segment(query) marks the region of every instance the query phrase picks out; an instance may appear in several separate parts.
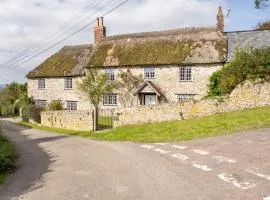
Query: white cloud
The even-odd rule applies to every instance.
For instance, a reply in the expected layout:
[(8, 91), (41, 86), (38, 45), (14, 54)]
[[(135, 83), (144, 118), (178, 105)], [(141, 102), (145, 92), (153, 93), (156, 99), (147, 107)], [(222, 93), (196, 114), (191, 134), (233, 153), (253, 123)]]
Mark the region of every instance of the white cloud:
[[(60, 25), (91, 2), (88, 0), (49, 0), (44, 1), (38, 0), (0, 0), (1, 5), (0, 10), (0, 20), (1, 24), (0, 39), (0, 63), (4, 62), (22, 50), (33, 46), (50, 34)], [(131, 1), (106, 17), (105, 20), (109, 35), (114, 34), (149, 31), (175, 28), (191, 26), (201, 26), (216, 25), (217, 0), (129, 0)], [(24, 75), (50, 55), (65, 45), (74, 44), (89, 43), (93, 43), (93, 25), (86, 29), (45, 54), (5, 74), (0, 74), (0, 82), (20, 81), (24, 81)], [(82, 17), (87, 20), (81, 24), (86, 24), (93, 20), (101, 14), (100, 8), (96, 8)], [(99, 0), (102, 6), (106, 5), (110, 9), (112, 4), (116, 5), (121, 0)], [(51, 40), (51, 43), (46, 42), (47, 46), (68, 34), (61, 33)], [(68, 26), (75, 25), (70, 22)], [(92, 0), (93, 3), (98, 1)], [(107, 5), (110, 1), (111, 5)]]

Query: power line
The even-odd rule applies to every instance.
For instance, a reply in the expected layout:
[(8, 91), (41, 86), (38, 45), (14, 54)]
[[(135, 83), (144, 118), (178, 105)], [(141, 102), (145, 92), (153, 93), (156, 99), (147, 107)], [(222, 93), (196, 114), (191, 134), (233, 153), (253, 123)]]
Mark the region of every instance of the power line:
[[(28, 53), (37, 48), (43, 44), (49, 39), (49, 40), (53, 40), (52, 39), (55, 35), (59, 34), (59, 29), (61, 33), (61, 29), (67, 25), (67, 24), (71, 25), (69, 23), (71, 20), (71, 24), (75, 22), (76, 22), (77, 19), (79, 19), (79, 17), (83, 16), (88, 9), (90, 9), (90, 10), (98, 6), (98, 4), (104, 1), (105, 0), (96, 0), (96, 1), (93, 6), (92, 2), (91, 4), (89, 4), (77, 13), (67, 20), (62, 24), (55, 29), (56, 31), (52, 33), (45, 37), (41, 44), (35, 45), (35, 47), (31, 47), (25, 50), (24, 50), (10, 59), (1, 64), (0, 65), (0, 66), (4, 67), (6, 65), (14, 61)], [(72, 20), (75, 18), (76, 18), (76, 20)], [(1, 67), (0, 68), (1, 70)]]
[[(0, 67), (0, 72), (13, 66), (13, 65), (18, 63), (30, 57), (32, 55), (27, 53), (26, 54), (21, 56), (22, 57), (16, 60), (17, 61), (12, 62), (9, 64), (2, 67), (2, 70)], [(71, 31), (73, 32), (74, 30), (72, 29), (76, 28), (77, 30), (77, 26), (80, 25), (81, 25), (81, 23), (87, 20), (88, 22), (89, 18), (88, 20), (89, 17), (84, 18), (81, 22), (80, 22), (71, 27), (62, 34), (67, 34)], [(32, 50), (35, 50), (36, 48), (36, 50), (40, 49), (38, 48), (41, 47), (45, 42), (41, 44), (37, 47)], [(108, 3), (105, 7), (105, 8), (110, 5), (113, 1), (112, 1)], [(45, 47), (48, 46), (49, 46), (49, 44), (47, 45), (46, 43)], [(56, 36), (58, 34), (57, 32)], [(105, 0), (101, 0), (103, 1)], [(97, 13), (96, 11), (95, 13)]]
[[(96, 22), (96, 19), (94, 20), (75, 31), (69, 35), (58, 41), (49, 47), (42, 51), (36, 54), (30, 58), (23, 62), (18, 64), (18, 65), (13, 68), (14, 69), (20, 66), (20, 65), (30, 61), (31, 60), (35, 58), (49, 50), (53, 48), (59, 44), (73, 36), (78, 33), (92, 24)], [(104, 17), (112, 12), (116, 10), (128, 2), (130, 0), (126, 0), (121, 3), (117, 5), (110, 10), (104, 13), (101, 17)], [(6, 69), (1, 71), (0, 72), (6, 73), (9, 69)]]

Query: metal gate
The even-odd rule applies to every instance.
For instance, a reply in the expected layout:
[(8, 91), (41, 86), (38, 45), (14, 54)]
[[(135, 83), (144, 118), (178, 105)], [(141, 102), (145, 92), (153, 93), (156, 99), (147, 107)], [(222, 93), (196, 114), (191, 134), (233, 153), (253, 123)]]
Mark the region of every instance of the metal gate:
[(98, 117), (97, 130), (99, 130), (112, 129), (113, 127), (113, 118), (115, 110), (113, 109), (99, 109), (98, 112)]

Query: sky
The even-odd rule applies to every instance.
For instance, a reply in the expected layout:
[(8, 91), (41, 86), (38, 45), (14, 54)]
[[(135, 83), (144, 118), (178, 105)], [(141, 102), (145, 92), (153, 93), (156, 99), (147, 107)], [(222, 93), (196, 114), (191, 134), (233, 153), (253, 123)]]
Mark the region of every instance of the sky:
[[(41, 63), (50, 56), (66, 45), (85, 44), (93, 43), (93, 29), (95, 24), (91, 24), (77, 34), (53, 47), (40, 55), (39, 54), (80, 28), (94, 21), (97, 17), (102, 15), (125, 0), (26, 0), (0, 0), (0, 84), (5, 83), (9, 83), (14, 81), (22, 83), (26, 81), (25, 75)], [(138, 32), (154, 31), (178, 28), (202, 26), (213, 26), (216, 24), (217, 6), (221, 4), (226, 17), (225, 22), (225, 31), (234, 31), (254, 29), (257, 23), (270, 19), (270, 8), (258, 10), (254, 8), (254, 0), (129, 0), (127, 3), (110, 14), (105, 16), (105, 24), (107, 28), (107, 34), (111, 35)], [(27, 50), (28, 50), (22, 57), (15, 56)]]

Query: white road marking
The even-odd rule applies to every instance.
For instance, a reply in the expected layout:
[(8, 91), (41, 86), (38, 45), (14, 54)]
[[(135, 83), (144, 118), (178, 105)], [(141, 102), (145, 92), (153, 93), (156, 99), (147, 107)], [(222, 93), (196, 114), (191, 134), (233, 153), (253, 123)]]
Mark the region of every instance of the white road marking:
[(155, 148), (157, 149), (153, 150), (162, 154), (166, 154), (171, 152), (169, 151), (167, 151), (159, 148)]
[(193, 149), (193, 152), (201, 155), (208, 155), (209, 153), (209, 152), (198, 149)]
[(258, 172), (257, 170), (257, 172), (250, 170), (245, 170), (248, 172), (256, 176), (266, 179), (266, 180), (270, 181), (270, 175), (266, 175)]
[(141, 145), (141, 147), (148, 149), (154, 149), (155, 147), (151, 145)]
[(243, 189), (241, 190), (246, 190), (252, 188), (256, 186), (255, 184), (247, 182), (238, 182), (234, 176), (229, 174), (223, 173), (225, 174), (222, 174), (218, 175), (219, 178), (224, 181), (227, 182), (231, 183), (238, 188)]
[(220, 162), (223, 162), (236, 163), (236, 160), (230, 159), (226, 157), (222, 156), (214, 156), (212, 157)]
[(192, 163), (192, 166), (198, 169), (200, 169), (204, 171), (208, 171), (206, 172), (211, 171), (213, 170), (206, 165), (201, 165), (196, 163)]
[(171, 147), (183, 150), (187, 148), (188, 147), (178, 145), (174, 145)]
[(165, 146), (169, 143), (154, 143), (157, 145)]
[(189, 157), (186, 156), (182, 154), (176, 153), (177, 154), (172, 154), (171, 157), (179, 159), (183, 161), (189, 160)]

